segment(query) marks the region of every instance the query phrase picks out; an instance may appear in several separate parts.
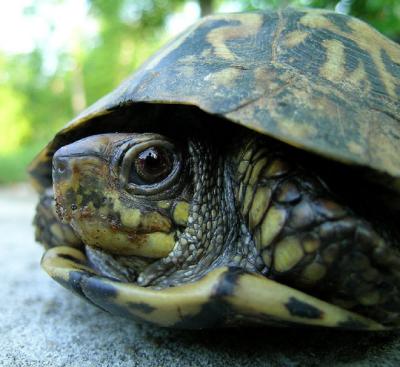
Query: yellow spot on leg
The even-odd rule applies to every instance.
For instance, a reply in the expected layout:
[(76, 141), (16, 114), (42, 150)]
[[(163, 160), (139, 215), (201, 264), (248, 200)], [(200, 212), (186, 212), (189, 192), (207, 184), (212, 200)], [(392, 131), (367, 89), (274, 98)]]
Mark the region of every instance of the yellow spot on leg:
[(245, 195), (243, 203), (243, 215), (246, 216), (249, 210), (250, 206), (252, 202), (253, 196), (253, 186), (249, 185), (248, 185), (246, 189)]
[(302, 244), (305, 251), (305, 252), (309, 253), (313, 252), (319, 248), (320, 243), (318, 239), (314, 237), (310, 236), (309, 236), (304, 239), (303, 238)]
[(253, 202), (249, 214), (249, 225), (250, 229), (252, 229), (259, 224), (263, 217), (265, 212), (268, 208), (271, 196), (271, 189), (267, 187), (263, 186), (258, 188), (255, 194)]
[(262, 255), (263, 260), (264, 262), (267, 267), (270, 267), (272, 262), (272, 258), (270, 252), (268, 251), (264, 251)]
[(267, 158), (262, 158), (264, 159), (260, 159), (254, 166), (252, 170), (252, 171), (249, 182), (250, 185), (255, 185), (258, 180), (258, 179), (260, 172), (267, 162)]
[(279, 233), (283, 227), (285, 223), (287, 214), (286, 215), (286, 211), (279, 209), (274, 208), (276, 207), (271, 207), (268, 211), (266, 216), (263, 221), (261, 227), (261, 248), (266, 247), (270, 245), (272, 241)]
[(283, 161), (283, 160), (278, 158), (278, 159), (273, 160), (264, 171), (263, 175), (267, 178), (271, 178), (279, 176), (284, 174), (288, 172), (290, 168), (287, 162)]
[(274, 266), (275, 270), (279, 272), (283, 272), (287, 271), (291, 269), (303, 258), (304, 254), (298, 238), (296, 237), (287, 237), (277, 244), (274, 255)]
[(239, 164), (238, 169), (239, 177), (243, 177), (242, 176), (246, 171), (248, 169), (249, 163), (248, 161), (241, 161)]
[(303, 283), (311, 285), (315, 283), (324, 277), (326, 273), (326, 268), (322, 265), (318, 263), (311, 263), (303, 270), (301, 279)]

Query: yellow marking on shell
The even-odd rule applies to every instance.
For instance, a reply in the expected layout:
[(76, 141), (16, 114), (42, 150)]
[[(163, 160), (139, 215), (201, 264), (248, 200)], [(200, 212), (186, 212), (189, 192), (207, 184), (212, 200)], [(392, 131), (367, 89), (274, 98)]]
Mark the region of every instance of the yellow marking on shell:
[(207, 40), (213, 47), (214, 53), (219, 57), (226, 60), (234, 61), (236, 57), (231, 51), (227, 45), (227, 41), (239, 38), (245, 38), (256, 35), (260, 30), (262, 26), (262, 22), (263, 18), (261, 14), (250, 13), (246, 14), (233, 14), (222, 16), (217, 16), (214, 18), (221, 19), (225, 18), (229, 21), (236, 20), (241, 23), (238, 25), (218, 27), (210, 31), (207, 36)]
[(185, 77), (187, 78), (191, 78), (195, 76), (195, 68), (192, 66), (188, 65), (184, 65), (180, 67), (180, 70)]
[(305, 26), (312, 28), (322, 29), (323, 28), (330, 30), (336, 33), (338, 29), (325, 17), (323, 16), (324, 12), (317, 12), (313, 11), (312, 13), (307, 13), (300, 19), (300, 23)]
[(253, 166), (249, 182), (250, 185), (254, 185), (257, 183), (260, 172), (264, 167), (267, 163), (267, 158), (262, 158)]
[[(330, 304), (297, 290), (276, 282), (263, 276), (251, 274), (245, 274), (238, 279), (236, 285), (233, 295), (223, 298), (229, 302), (235, 311), (242, 314), (270, 318), (311, 325), (320, 325), (326, 327), (337, 327), (342, 324), (347, 324), (349, 320), (358, 321), (367, 328), (375, 330), (384, 330), (385, 328), (380, 324), (372, 320)], [(320, 316), (313, 318), (296, 315), (290, 312), (287, 306), (291, 300), (295, 300), (316, 310), (320, 311)]]
[(262, 219), (269, 205), (272, 193), (271, 189), (265, 186), (260, 186), (256, 191), (251, 208), (249, 212), (249, 226), (251, 230), (258, 225)]
[(361, 86), (360, 85), (362, 81), (364, 83), (363, 87), (364, 93), (368, 92), (370, 92), (365, 90), (365, 88), (370, 88), (369, 83), (367, 84), (368, 80), (365, 68), (363, 63), (359, 61), (356, 69), (347, 75), (346, 76), (346, 82), (348, 81), (357, 86)]
[(326, 269), (322, 264), (316, 263), (312, 263), (308, 265), (307, 265), (303, 271), (302, 270), (301, 278), (302, 282), (309, 285), (315, 284), (316, 282), (320, 280), (324, 277), (326, 273)]
[(337, 40), (333, 39), (330, 39), (322, 41), (322, 45), (326, 48), (326, 62), (321, 66), (320, 71), (321, 75), (327, 79), (333, 82), (338, 83), (342, 82), (342, 80), (345, 74), (345, 58), (344, 47), (343, 43)]
[[(394, 42), (388, 39), (380, 33), (362, 21), (355, 18), (348, 18), (347, 25), (353, 32), (347, 32), (343, 31), (330, 22), (327, 18), (315, 12), (307, 14), (301, 18), (300, 23), (309, 27), (319, 29), (324, 28), (329, 30), (338, 35), (348, 39), (356, 43), (359, 47), (370, 55), (378, 71), (379, 77), (385, 86), (388, 95), (397, 100), (396, 87), (400, 85), (399, 79), (387, 70), (381, 56), (381, 50), (384, 50), (395, 63), (400, 64), (400, 49)], [(355, 80), (364, 76), (361, 70), (357, 72), (360, 73)]]
[(304, 42), (305, 40), (309, 35), (309, 33), (305, 31), (296, 30), (289, 33), (285, 36), (284, 45), (288, 48), (292, 48)]
[(206, 48), (202, 51), (201, 56), (202, 58), (207, 59), (211, 57), (212, 57), (212, 49), (213, 48), (210, 47)]
[(363, 146), (354, 141), (351, 141), (347, 143), (347, 146), (350, 152), (354, 153), (352, 154), (360, 155), (364, 153), (364, 149)]
[(234, 87), (235, 85), (236, 80), (241, 76), (242, 72), (243, 71), (237, 68), (227, 67), (217, 72), (214, 72), (205, 77), (205, 80), (209, 80), (213, 82), (216, 86), (223, 86), (228, 88), (230, 87)]
[(173, 219), (176, 224), (181, 225), (186, 225), (189, 215), (189, 205), (186, 201), (182, 201), (177, 203), (174, 209), (173, 214)]
[(289, 271), (291, 269), (300, 262), (304, 255), (304, 253), (298, 238), (293, 236), (285, 238), (277, 244), (274, 253), (274, 267), (276, 271), (281, 272)]
[[(348, 23), (348, 26), (353, 30), (353, 34), (351, 36), (347, 36), (357, 43), (361, 49), (366, 50), (371, 56), (378, 70), (379, 75), (386, 88), (387, 93), (393, 98), (397, 99), (396, 86), (400, 86), (400, 82), (398, 78), (390, 73), (386, 68), (381, 56), (381, 50), (384, 50), (395, 63), (400, 64), (400, 48), (392, 41), (383, 36), (383, 35), (365, 23), (353, 17)], [(362, 34), (362, 37), (358, 36)]]
[[(271, 68), (265, 66), (259, 66), (254, 69), (255, 92), (261, 93), (269, 96), (274, 95), (281, 89), (281, 85), (280, 81), (284, 78), (282, 72), (278, 74), (275, 70), (271, 70)], [(257, 119), (254, 119), (254, 121), (249, 121), (257, 127)], [(257, 130), (263, 131), (261, 126), (259, 125)], [(255, 103), (257, 104), (257, 100)]]
[(269, 208), (265, 217), (261, 225), (261, 249), (269, 246), (274, 238), (279, 234), (285, 223), (287, 215), (285, 210), (280, 209), (273, 207)]
[(281, 118), (278, 122), (278, 126), (280, 131), (288, 136), (295, 136), (300, 139), (311, 138), (315, 137), (318, 133), (318, 129), (310, 124), (303, 123), (285, 118)]

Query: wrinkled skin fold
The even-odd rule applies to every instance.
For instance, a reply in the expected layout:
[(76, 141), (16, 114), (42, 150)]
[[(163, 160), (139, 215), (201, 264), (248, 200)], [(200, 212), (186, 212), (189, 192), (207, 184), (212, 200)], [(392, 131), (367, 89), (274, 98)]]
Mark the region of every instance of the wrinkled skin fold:
[[(390, 226), (381, 225), (371, 213), (361, 205), (360, 192), (344, 192), (336, 175), (314, 171), (314, 162), (297, 150), (253, 133), (238, 130), (224, 140), (205, 138), (200, 131), (194, 131), (189, 135), (174, 139), (158, 134), (100, 134), (79, 140), (58, 150), (53, 159), (54, 202), (50, 190), (42, 195), (36, 216), (37, 238), (51, 249), (44, 257), (43, 264), (49, 274), (71, 289), (71, 281), (81, 285), (75, 291), (97, 304), (101, 303), (102, 282), (94, 281), (98, 275), (131, 287), (127, 292), (133, 292), (151, 312), (144, 317), (143, 309), (135, 316), (148, 321), (151, 313), (166, 307), (152, 301), (155, 292), (171, 292), (182, 289), (199, 290), (203, 298), (201, 304), (222, 302), (221, 307), (240, 317), (240, 311), (233, 311), (244, 282), (254, 275), (259, 289), (246, 297), (263, 300), (258, 311), (245, 315), (250, 321), (274, 324), (279, 321), (323, 324), (329, 316), (337, 319), (331, 326), (379, 328), (372, 320), (389, 327), (398, 325), (400, 305), (399, 294), (399, 275), (400, 255), (397, 249), (397, 235)], [(109, 297), (120, 307), (128, 301), (118, 287), (111, 293)], [(202, 294), (201, 284), (213, 283), (209, 279), (219, 279), (222, 285)], [(169, 324), (164, 313), (159, 322), (153, 314), (153, 323)], [(282, 305), (284, 311), (277, 311), (274, 303)], [(69, 259), (73, 264), (63, 264), (61, 259)], [(200, 311), (188, 311), (191, 317)], [(271, 289), (284, 293), (278, 296)]]

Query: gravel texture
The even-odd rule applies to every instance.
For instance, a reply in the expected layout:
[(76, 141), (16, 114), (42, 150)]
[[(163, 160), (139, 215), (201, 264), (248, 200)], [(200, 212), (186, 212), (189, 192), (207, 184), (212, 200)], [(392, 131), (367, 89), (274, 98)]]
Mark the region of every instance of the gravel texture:
[(3, 287), (0, 305), (0, 366), (80, 366), (172, 366), (253, 366), (400, 366), (400, 333), (370, 333), (300, 329), (296, 330), (264, 328), (255, 329), (192, 331), (168, 330), (132, 322), (104, 313), (74, 296), (53, 282), (38, 266), (43, 249), (33, 241), (33, 229), (31, 224), (36, 198), (26, 185), (0, 189), (0, 277)]

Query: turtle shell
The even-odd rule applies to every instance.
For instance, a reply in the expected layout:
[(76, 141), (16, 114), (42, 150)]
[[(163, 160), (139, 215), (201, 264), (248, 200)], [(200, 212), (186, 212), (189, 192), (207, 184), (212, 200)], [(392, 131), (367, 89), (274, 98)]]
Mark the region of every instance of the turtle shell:
[[(213, 15), (200, 20), (150, 58), (139, 70), (116, 89), (83, 112), (62, 129), (32, 163), (30, 172), (39, 192), (51, 185), (51, 162), (53, 154), (60, 146), (98, 131), (117, 130), (122, 126), (134, 131), (143, 120), (144, 111), (151, 111), (157, 105), (185, 105), (222, 118), (214, 121), (231, 121), (299, 148), (345, 164), (365, 167), (385, 178), (395, 190), (400, 191), (400, 47), (363, 22), (351, 17), (321, 10), (298, 10), (289, 8), (281, 11)], [(164, 326), (199, 328), (220, 325), (238, 325), (251, 322), (283, 325), (300, 324), (349, 328), (382, 329), (382, 325), (269, 279), (234, 268), (216, 269), (197, 282), (162, 290), (139, 287), (134, 284), (117, 282), (97, 275), (87, 264), (83, 251), (67, 247), (56, 247), (45, 252), (42, 263), (48, 273), (63, 285), (105, 310), (121, 315), (140, 319)], [(123, 118), (126, 111), (130, 112), (129, 119)]]
[[(67, 142), (88, 135), (102, 124), (114, 124), (113, 113), (127, 107), (134, 111), (141, 102), (163, 104), (183, 104), (197, 107), (209, 114), (217, 115), (302, 149), (348, 164), (365, 166), (394, 179), (396, 191), (400, 191), (400, 99), (400, 47), (363, 22), (352, 17), (322, 10), (297, 10), (289, 8), (275, 12), (259, 12), (215, 15), (203, 18), (163, 48), (151, 58), (135, 73), (112, 92), (84, 111), (61, 130), (31, 165), (30, 171), (41, 189), (51, 183), (51, 161), (54, 151)], [(128, 123), (135, 129), (136, 120), (131, 118)]]

